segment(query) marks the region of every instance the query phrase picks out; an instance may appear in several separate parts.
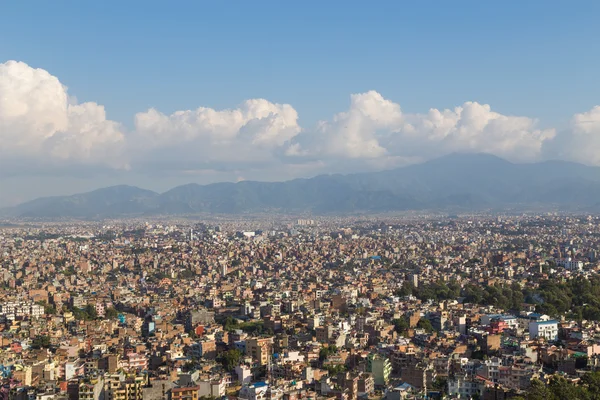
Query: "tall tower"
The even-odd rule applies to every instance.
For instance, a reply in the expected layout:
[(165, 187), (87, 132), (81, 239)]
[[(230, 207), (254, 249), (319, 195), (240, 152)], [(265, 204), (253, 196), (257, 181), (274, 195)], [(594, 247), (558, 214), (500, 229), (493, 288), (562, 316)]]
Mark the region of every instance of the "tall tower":
[(419, 279), (418, 278), (418, 274), (415, 273), (410, 276), (410, 280), (412, 284), (416, 289), (418, 286)]

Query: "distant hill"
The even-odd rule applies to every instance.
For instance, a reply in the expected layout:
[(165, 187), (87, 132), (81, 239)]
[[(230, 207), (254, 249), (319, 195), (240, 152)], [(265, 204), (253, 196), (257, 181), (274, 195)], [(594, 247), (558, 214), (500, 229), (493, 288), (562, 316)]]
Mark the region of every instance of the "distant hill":
[(600, 211), (600, 168), (559, 161), (525, 164), (515, 164), (488, 154), (453, 154), (420, 164), (388, 171), (343, 175), (323, 175), (308, 179), (299, 179), (283, 182), (257, 182), (221, 183), (206, 185), (190, 184), (176, 187), (162, 194), (130, 186), (115, 186), (77, 195), (42, 198), (3, 210), (4, 214), (23, 217), (73, 217), (77, 218), (208, 213), (233, 214), (272, 211), (281, 213), (309, 211), (318, 214), (338, 214), (416, 210), (454, 210), (551, 209), (589, 211)]
[(12, 215), (23, 217), (36, 217), (43, 218), (70, 217), (85, 218), (97, 216), (121, 216), (140, 214), (147, 210), (157, 208), (159, 194), (151, 191), (131, 186), (121, 185), (96, 190), (86, 193), (65, 196), (45, 197), (26, 202), (10, 209), (4, 209)]

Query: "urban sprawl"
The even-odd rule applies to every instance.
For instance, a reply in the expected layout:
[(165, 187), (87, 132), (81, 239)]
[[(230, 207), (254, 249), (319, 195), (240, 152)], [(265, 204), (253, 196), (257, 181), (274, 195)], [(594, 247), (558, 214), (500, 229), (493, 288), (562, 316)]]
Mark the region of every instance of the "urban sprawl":
[(294, 399), (596, 399), (600, 398), (600, 217), (549, 214), (534, 215), (406, 216), (293, 219), (273, 216), (220, 219), (65, 221), (6, 221), (0, 228), (0, 399), (162, 400), (235, 399), (251, 400)]

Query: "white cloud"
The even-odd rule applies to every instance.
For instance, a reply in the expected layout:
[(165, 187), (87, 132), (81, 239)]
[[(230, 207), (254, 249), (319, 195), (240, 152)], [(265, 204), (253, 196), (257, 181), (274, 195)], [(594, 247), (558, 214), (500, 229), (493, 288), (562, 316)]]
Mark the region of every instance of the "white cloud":
[(106, 165), (119, 168), (127, 166), (119, 152), (124, 142), (125, 138), (118, 123), (106, 119), (104, 107), (92, 102), (77, 104), (74, 98), (69, 97), (66, 87), (54, 76), (42, 69), (35, 69), (22, 62), (9, 61), (0, 65), (0, 158), (3, 164), (3, 170), (9, 169), (11, 161), (25, 157), (30, 159), (41, 167), (57, 163), (61, 165), (74, 162), (89, 165)]
[(516, 116), (506, 116), (493, 111), (489, 105), (484, 105), (474, 102), (467, 102), (453, 110), (442, 110), (432, 109), (426, 114), (407, 115), (402, 128), (392, 138), (389, 145), (395, 154), (410, 155), (423, 155), (429, 158), (452, 152), (480, 152), (491, 153), (505, 158), (512, 161), (528, 161), (537, 160), (541, 157), (542, 145), (544, 141), (552, 139), (555, 134), (553, 129), (544, 130), (537, 128), (537, 121), (531, 118)]
[(298, 113), (288, 104), (275, 104), (263, 99), (246, 100), (238, 109), (217, 111), (211, 108), (201, 107), (195, 110), (178, 111), (168, 116), (154, 109), (136, 114), (135, 123), (137, 133), (148, 141), (151, 146), (160, 146), (166, 144), (185, 144), (202, 142), (209, 145), (231, 143), (241, 139), (251, 144), (266, 147), (280, 146), (299, 132), (300, 128), (297, 123)]
[(135, 115), (135, 140), (137, 149), (141, 150), (136, 158), (139, 165), (145, 163), (148, 157), (165, 159), (166, 163), (161, 167), (194, 169), (199, 166), (233, 169), (244, 163), (259, 163), (263, 164), (271, 162), (275, 151), (300, 132), (297, 110), (287, 104), (275, 104), (263, 99), (252, 99), (246, 101), (235, 109), (219, 110), (203, 107), (193, 110), (178, 111), (166, 116), (154, 108)]
[(600, 165), (600, 154), (594, 150), (600, 146), (600, 106), (574, 116), (568, 129), (555, 135), (555, 129), (541, 129), (536, 120), (528, 117), (502, 115), (486, 104), (467, 102), (452, 109), (432, 109), (422, 114), (404, 113), (400, 105), (373, 91), (351, 95), (349, 108), (309, 128), (299, 127), (297, 111), (290, 104), (276, 104), (264, 99), (250, 99), (233, 109), (217, 110), (206, 107), (165, 114), (155, 108), (134, 115), (134, 129), (126, 134), (119, 123), (107, 119), (104, 107), (93, 102), (80, 103), (55, 76), (42, 69), (35, 69), (22, 62), (9, 61), (0, 65), (0, 167), (5, 175), (25, 166), (31, 171), (36, 169), (63, 174), (71, 168), (82, 174), (99, 167), (117, 170), (130, 167), (137, 173), (165, 171), (182, 175), (191, 172), (211, 171), (249, 179), (258, 179), (279, 176), (291, 177), (323, 172), (352, 172), (367, 169), (384, 169), (431, 159), (453, 152), (488, 152), (516, 162), (557, 158)]
[(563, 130), (556, 136), (555, 140), (547, 142), (544, 148), (544, 153), (546, 158), (559, 159), (591, 165), (595, 165), (600, 166), (600, 154), (598, 150), (600, 147), (600, 106), (596, 106), (587, 112), (576, 114), (573, 116), (567, 129)]
[(495, 154), (513, 161), (524, 161), (540, 159), (543, 142), (554, 138), (554, 129), (542, 130), (536, 127), (536, 121), (526, 117), (506, 116), (492, 111), (489, 105), (484, 105), (474, 102), (468, 102), (452, 110), (442, 110), (432, 109), (426, 114), (403, 114), (399, 105), (383, 98), (379, 93), (372, 91), (366, 93), (352, 95), (349, 111), (337, 114), (331, 121), (321, 122), (316, 130), (299, 135), (291, 143), (286, 152), (287, 156), (307, 156), (336, 157), (344, 159), (365, 159), (378, 165), (388, 165), (396, 163), (403, 163), (409, 160), (425, 160), (453, 152), (486, 152)]
[(378, 93), (374, 91), (365, 93), (352, 95), (350, 107), (348, 111), (336, 114), (331, 121), (321, 121), (315, 130), (307, 132), (290, 145), (286, 152), (289, 156), (306, 155), (314, 155), (326, 157), (335, 157), (359, 159), (364, 158), (372, 158), (384, 156), (388, 151), (380, 145), (378, 138), (378, 132), (382, 130), (394, 131), (402, 124), (402, 113), (399, 105), (385, 99)]

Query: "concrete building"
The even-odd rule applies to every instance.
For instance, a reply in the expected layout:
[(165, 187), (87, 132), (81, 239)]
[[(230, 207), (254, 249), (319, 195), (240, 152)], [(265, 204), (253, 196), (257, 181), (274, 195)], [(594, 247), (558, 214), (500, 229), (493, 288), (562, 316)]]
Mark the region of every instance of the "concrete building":
[(389, 381), (389, 377), (392, 371), (392, 365), (389, 358), (374, 354), (370, 354), (367, 361), (367, 371), (371, 373), (373, 377), (375, 385), (379, 385), (381, 386), (386, 385)]
[(199, 386), (188, 386), (186, 387), (182, 387), (172, 388), (170, 394), (170, 400), (198, 400), (199, 396)]
[(246, 353), (252, 357), (253, 361), (257, 362), (260, 365), (267, 365), (269, 361), (269, 357), (271, 356), (272, 340), (271, 336), (268, 338), (252, 338), (246, 340)]
[(554, 341), (558, 339), (558, 321), (554, 320), (549, 320), (547, 321), (537, 321), (529, 323), (529, 333), (531, 338), (543, 338), (549, 341)]

